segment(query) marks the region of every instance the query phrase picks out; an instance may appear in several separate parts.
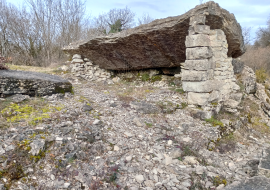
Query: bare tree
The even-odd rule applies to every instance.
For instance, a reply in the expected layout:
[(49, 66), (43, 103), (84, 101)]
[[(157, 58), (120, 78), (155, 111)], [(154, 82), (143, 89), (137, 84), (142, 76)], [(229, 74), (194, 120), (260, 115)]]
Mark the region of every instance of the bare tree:
[(153, 21), (155, 19), (151, 17), (150, 16), (148, 13), (143, 13), (142, 17), (140, 18), (138, 18), (138, 26), (143, 24), (147, 24)]
[(251, 37), (251, 31), (252, 27), (242, 27), (242, 33), (244, 40), (244, 42), (245, 46), (250, 45), (251, 45), (253, 39)]
[[(96, 28), (98, 29), (100, 33), (108, 33), (108, 31), (109, 31), (117, 25), (119, 25), (117, 29), (114, 30), (118, 31), (125, 30), (134, 26), (135, 25), (134, 21), (135, 13), (131, 11), (128, 7), (123, 8), (125, 9), (111, 9), (109, 12), (101, 14), (98, 17), (94, 18), (94, 28)], [(117, 23), (121, 22), (120, 23), (120, 24)]]
[(256, 33), (257, 37), (257, 40), (256, 40), (261, 47), (265, 47), (270, 46), (270, 15), (267, 22), (267, 27), (264, 28), (262, 27), (259, 28)]
[(125, 9), (111, 9), (106, 15), (105, 19), (106, 23), (110, 26), (114, 24), (119, 20), (121, 21), (122, 29), (126, 29), (130, 28), (134, 26), (134, 21), (135, 13), (131, 11), (128, 7), (123, 8)]
[(63, 0), (26, 0), (26, 6), (19, 9), (11, 4), (7, 5), (4, 0), (0, 0), (0, 49), (2, 54), (6, 56), (7, 52), (11, 52), (11, 56), (15, 58), (14, 60), (19, 60), (15, 57), (20, 57), (19, 61), (23, 64), (34, 64), (46, 66), (50, 64), (53, 60), (63, 58), (63, 53), (61, 47), (70, 43), (70, 42), (80, 40), (86, 37), (86, 32), (90, 26), (89, 22), (89, 18), (85, 13), (84, 2), (81, 0), (71, 0), (67, 1)]

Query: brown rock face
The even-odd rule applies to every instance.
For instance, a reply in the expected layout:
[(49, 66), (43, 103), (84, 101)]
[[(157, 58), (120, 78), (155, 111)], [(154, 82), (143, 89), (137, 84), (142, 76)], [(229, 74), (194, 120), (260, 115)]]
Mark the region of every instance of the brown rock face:
[(181, 63), (186, 61), (186, 50), (185, 41), (188, 34), (190, 20), (201, 15), (206, 15), (205, 20), (203, 19), (200, 24), (209, 25), (211, 30), (216, 29), (222, 29), (226, 35), (228, 46), (228, 57), (232, 57), (235, 58), (241, 56), (245, 51), (241, 27), (237, 22), (234, 15), (223, 9), (216, 3), (212, 1), (197, 6), (183, 15), (156, 20), (148, 24), (139, 26), (119, 33), (94, 38), (87, 41), (74, 43), (63, 48), (64, 51), (72, 55), (75, 54), (79, 54), (90, 59), (101, 68), (112, 70), (135, 70), (147, 68), (174, 67), (179, 67)]

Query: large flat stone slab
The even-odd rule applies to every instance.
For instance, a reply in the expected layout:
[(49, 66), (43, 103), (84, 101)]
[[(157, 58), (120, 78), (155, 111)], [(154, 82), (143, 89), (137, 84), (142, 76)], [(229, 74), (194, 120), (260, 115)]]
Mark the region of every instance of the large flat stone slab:
[(20, 71), (8, 70), (0, 70), (0, 97), (5, 97), (10, 96), (14, 94), (21, 94), (33, 96), (39, 96), (50, 95), (56, 93), (72, 92), (72, 84), (68, 81), (58, 76), (41, 73), (35, 72)]
[[(78, 54), (88, 58), (103, 69), (120, 70), (135, 70), (147, 68), (174, 67), (179, 67), (181, 63), (185, 62), (186, 58), (186, 49), (185, 40), (192, 20), (196, 20), (197, 24), (203, 24), (210, 26), (211, 30), (220, 29), (225, 33), (228, 44), (228, 51), (227, 56), (235, 58), (241, 56), (245, 51), (242, 34), (241, 26), (237, 22), (235, 16), (226, 10), (221, 8), (217, 3), (211, 1), (197, 6), (186, 13), (182, 15), (163, 19), (158, 19), (148, 24), (140, 26), (117, 33), (106, 36), (101, 36), (79, 42), (73, 43), (63, 48), (63, 50), (71, 55)], [(195, 26), (194, 33), (200, 34), (200, 39), (194, 39), (194, 42), (205, 45), (206, 34), (210, 32), (208, 27)], [(223, 42), (223, 39), (218, 39), (216, 43)], [(191, 40), (191, 46), (193, 46), (193, 40)]]

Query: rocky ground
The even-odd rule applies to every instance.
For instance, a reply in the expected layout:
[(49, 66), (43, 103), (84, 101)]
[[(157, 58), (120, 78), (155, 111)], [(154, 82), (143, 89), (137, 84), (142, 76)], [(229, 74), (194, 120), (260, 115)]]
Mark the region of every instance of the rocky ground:
[[(72, 83), (74, 93), (58, 94), (41, 98), (32, 98), (25, 96), (16, 96), (0, 100), (1, 107), (0, 166), (0, 189), (92, 189), (144, 189), (148, 190), (155, 189), (180, 190), (197, 189), (233, 189), (231, 184), (237, 184), (254, 176), (267, 175), (267, 171), (259, 168), (266, 168), (261, 160), (267, 153), (269, 147), (268, 118), (260, 108), (260, 101), (253, 95), (245, 95), (242, 106), (237, 113), (231, 114), (221, 112), (217, 119), (200, 120), (197, 116), (202, 108), (188, 105), (180, 83), (173, 77), (162, 77), (161, 81), (149, 81), (143, 82), (116, 80), (92, 82), (77, 78), (70, 74), (61, 74)], [(251, 110), (254, 106), (259, 116), (259, 120), (244, 111), (246, 107)], [(33, 111), (36, 117), (30, 117)], [(33, 107), (35, 111), (28, 108)]]

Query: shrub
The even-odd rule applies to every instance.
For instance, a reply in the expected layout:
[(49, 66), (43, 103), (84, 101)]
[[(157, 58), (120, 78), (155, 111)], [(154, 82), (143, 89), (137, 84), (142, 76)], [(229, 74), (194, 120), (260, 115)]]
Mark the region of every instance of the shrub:
[(0, 70), (8, 70), (8, 67), (3, 64), (0, 63)]

